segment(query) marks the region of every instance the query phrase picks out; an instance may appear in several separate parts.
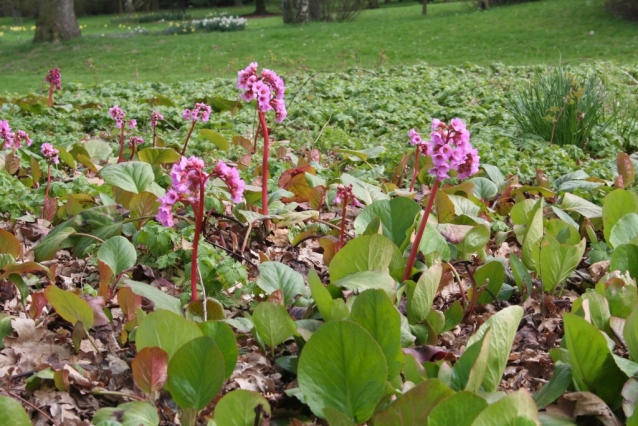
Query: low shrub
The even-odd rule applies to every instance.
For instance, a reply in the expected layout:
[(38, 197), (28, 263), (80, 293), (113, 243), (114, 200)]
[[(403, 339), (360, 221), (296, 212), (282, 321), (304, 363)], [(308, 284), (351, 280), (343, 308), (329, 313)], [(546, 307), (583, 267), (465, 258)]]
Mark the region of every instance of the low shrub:
[(599, 125), (606, 126), (610, 121), (604, 119), (606, 94), (603, 84), (597, 77), (591, 76), (581, 79), (562, 68), (556, 68), (533, 81), (521, 90), (515, 91), (508, 98), (508, 107), (520, 129), (524, 133), (538, 136), (546, 141), (560, 145), (574, 145), (582, 149), (587, 143), (594, 128)]

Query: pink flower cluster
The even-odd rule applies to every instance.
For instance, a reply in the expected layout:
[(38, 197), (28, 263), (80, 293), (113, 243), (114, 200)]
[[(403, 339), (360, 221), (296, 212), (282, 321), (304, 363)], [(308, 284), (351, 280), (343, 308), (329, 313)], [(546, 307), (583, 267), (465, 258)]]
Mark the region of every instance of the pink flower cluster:
[(139, 145), (144, 143), (144, 139), (142, 137), (136, 136), (131, 136), (129, 140), (129, 141), (131, 147)]
[(458, 118), (453, 118), (448, 126), (436, 118), (433, 120), (429, 143), (426, 149), (426, 153), (432, 158), (434, 166), (429, 172), (441, 181), (449, 177), (448, 172), (451, 170), (457, 170), (459, 179), (464, 179), (477, 173), (479, 166), (479, 161), (478, 150), (473, 148), (470, 142), (470, 133), (466, 128), (465, 122)]
[(283, 121), (287, 115), (284, 99), (285, 85), (282, 79), (273, 70), (263, 69), (260, 78), (257, 73), (258, 64), (252, 61), (247, 68), (238, 72), (238, 79), (237, 88), (245, 90), (241, 96), (247, 103), (257, 98), (259, 110), (263, 112), (274, 110), (276, 114), (276, 121), (279, 122)]
[(231, 200), (236, 203), (238, 203), (242, 200), (245, 183), (239, 176), (239, 172), (235, 167), (230, 167), (220, 160), (212, 173), (216, 177), (220, 178), (227, 186), (231, 194)]
[(32, 142), (28, 135), (25, 131), (19, 130), (13, 132), (7, 120), (0, 120), (0, 140), (4, 143), (2, 148), (7, 149), (11, 148), (16, 149), (21, 148), (21, 142), (25, 142), (26, 146), (30, 146)]
[(126, 115), (123, 111), (118, 105), (114, 105), (113, 107), (109, 109), (109, 113), (114, 120), (116, 120), (116, 128), (122, 128), (123, 122), (124, 122), (124, 118)]
[(164, 116), (157, 111), (153, 111), (151, 114), (150, 119), (151, 124), (154, 129), (157, 125), (157, 122), (161, 120), (164, 120)]
[(57, 90), (61, 90), (61, 76), (59, 68), (55, 68), (48, 71), (48, 75), (45, 77), (45, 81), (55, 86)]
[(203, 103), (196, 103), (193, 110), (185, 109), (183, 113), (183, 118), (188, 121), (197, 122), (200, 118), (200, 111), (201, 113), (201, 122), (208, 122), (211, 112), (211, 107)]
[(354, 207), (360, 207), (360, 202), (356, 198), (353, 193), (353, 185), (351, 184), (347, 186), (342, 185), (338, 185), (337, 190), (337, 194), (334, 199), (334, 203), (339, 205), (345, 201)]
[(165, 226), (170, 227), (174, 225), (172, 210), (173, 205), (180, 201), (186, 201), (192, 204), (195, 210), (195, 205), (199, 203), (199, 191), (202, 190), (207, 180), (212, 176), (220, 178), (226, 183), (230, 190), (233, 202), (237, 202), (241, 201), (245, 185), (244, 181), (240, 179), (238, 170), (230, 167), (220, 161), (211, 174), (207, 174), (203, 171), (205, 164), (203, 160), (192, 155), (190, 158), (182, 157), (180, 161), (173, 165), (170, 175), (172, 185), (163, 197), (157, 200), (162, 203), (156, 217), (159, 223)]
[(59, 158), (58, 155), (59, 151), (53, 147), (50, 143), (43, 143), (41, 147), (41, 152), (49, 164), (52, 162), (56, 164), (60, 163), (59, 162)]
[(425, 144), (421, 137), (421, 136), (414, 128), (410, 130), (408, 135), (410, 139), (410, 144), (414, 146), (415, 145), (421, 145)]

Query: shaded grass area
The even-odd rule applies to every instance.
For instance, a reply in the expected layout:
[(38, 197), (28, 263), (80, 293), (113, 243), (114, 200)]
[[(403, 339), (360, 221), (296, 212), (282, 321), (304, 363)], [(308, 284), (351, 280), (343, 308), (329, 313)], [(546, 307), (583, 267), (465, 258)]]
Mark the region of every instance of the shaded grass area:
[[(380, 66), (397, 66), (425, 61), (432, 65), (456, 65), (470, 62), (484, 65), (499, 62), (510, 65), (606, 60), (628, 63), (638, 62), (638, 26), (615, 18), (606, 13), (601, 0), (547, 0), (478, 12), (467, 3), (430, 4), (428, 17), (421, 17), (419, 4), (365, 11), (352, 23), (313, 23), (303, 26), (282, 24), (281, 17), (250, 19), (245, 31), (224, 33), (198, 33), (187, 35), (132, 35), (129, 31), (138, 24), (122, 25), (110, 23), (114, 16), (85, 17), (78, 20), (83, 27), (83, 38), (65, 43), (35, 46), (31, 41), (33, 22), (24, 21), (25, 31), (0, 30), (5, 33), (0, 39), (0, 91), (23, 92), (39, 87), (47, 69), (58, 66), (62, 69), (63, 82), (75, 81), (86, 84), (108, 80), (174, 82), (194, 79), (232, 76), (250, 61), (259, 61), (262, 66), (271, 67), (284, 75), (307, 67), (316, 71), (342, 70), (348, 67), (374, 68)], [(169, 22), (139, 25), (150, 32), (168, 28)], [(193, 18), (202, 17), (206, 11), (191, 11)], [(0, 25), (11, 25), (6, 18)]]

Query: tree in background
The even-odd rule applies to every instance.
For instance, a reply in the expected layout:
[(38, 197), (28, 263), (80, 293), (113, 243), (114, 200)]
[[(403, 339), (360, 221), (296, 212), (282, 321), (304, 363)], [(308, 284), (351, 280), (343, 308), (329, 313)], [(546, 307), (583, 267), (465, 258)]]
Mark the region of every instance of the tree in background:
[(40, 0), (36, 23), (36, 27), (34, 39), (35, 42), (54, 42), (67, 40), (78, 37), (81, 35), (74, 11), (74, 4), (73, 0)]

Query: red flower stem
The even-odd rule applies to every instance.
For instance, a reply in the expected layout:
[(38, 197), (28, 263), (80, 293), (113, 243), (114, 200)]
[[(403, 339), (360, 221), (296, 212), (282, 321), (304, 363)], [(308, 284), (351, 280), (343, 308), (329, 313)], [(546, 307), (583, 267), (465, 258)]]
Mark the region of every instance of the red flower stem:
[(195, 216), (195, 233), (193, 243), (193, 249), (191, 255), (191, 301), (196, 301), (198, 298), (197, 288), (198, 276), (198, 247), (200, 236), (202, 229), (204, 210), (204, 187), (207, 179), (200, 173), (199, 203), (193, 205)]
[(344, 198), (343, 203), (342, 216), (340, 234), (340, 248), (344, 248), (343, 247), (345, 243), (345, 227), (346, 223), (347, 207), (348, 197), (347, 194)]
[[(260, 124), (262, 129), (264, 140), (263, 156), (262, 167), (262, 215), (268, 215), (268, 169), (269, 147), (269, 136), (268, 129), (266, 123), (264, 114), (262, 111), (258, 111)], [(267, 220), (264, 222), (267, 232), (270, 228), (270, 221)]]
[(418, 174), (419, 170), (418, 163), (420, 151), (420, 145), (416, 144), (415, 157), (415, 164), (413, 176), (409, 190), (410, 192), (413, 191), (414, 187)]
[(187, 136), (182, 150), (181, 152), (181, 156), (184, 156), (188, 143), (194, 129), (197, 120), (194, 120)]
[(255, 154), (257, 151), (257, 141), (259, 134), (261, 123), (262, 122), (258, 122), (255, 134), (253, 146), (252, 154)]
[(425, 212), (415, 237), (409, 257), (407, 262), (405, 271), (402, 278), (402, 283), (411, 277), (411, 274), (419, 248), (420, 242), (428, 220), (439, 185), (440, 182), (437, 178), (432, 188), (426, 207)]
[(124, 138), (125, 140), (125, 127), (124, 129), (125, 124), (122, 120), (121, 129), (120, 148), (118, 160), (118, 163), (121, 163), (123, 160)]
[(44, 219), (44, 215), (48, 200), (49, 196), (51, 178), (51, 174), (50, 172), (51, 166), (49, 162), (48, 164), (47, 177), (47, 187), (46, 185), (44, 204), (41, 218)]
[(53, 103), (53, 96), (54, 86), (52, 82), (50, 85), (49, 91), (48, 102), (48, 106), (49, 108), (52, 107)]

